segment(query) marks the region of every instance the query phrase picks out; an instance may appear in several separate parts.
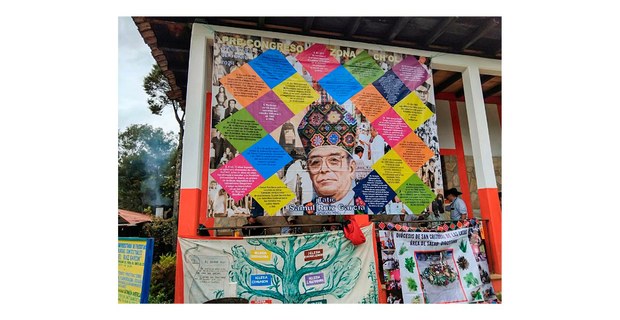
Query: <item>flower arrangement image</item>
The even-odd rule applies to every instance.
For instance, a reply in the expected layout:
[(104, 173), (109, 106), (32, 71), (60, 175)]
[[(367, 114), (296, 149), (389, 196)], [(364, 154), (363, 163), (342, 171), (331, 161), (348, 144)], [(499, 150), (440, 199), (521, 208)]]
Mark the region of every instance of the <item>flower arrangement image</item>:
[(439, 261), (433, 261), (422, 273), (422, 277), (427, 280), (433, 285), (438, 286), (447, 286), (453, 282), (457, 279), (457, 275), (451, 266), (445, 263), (444, 258), (444, 252), (439, 252)]

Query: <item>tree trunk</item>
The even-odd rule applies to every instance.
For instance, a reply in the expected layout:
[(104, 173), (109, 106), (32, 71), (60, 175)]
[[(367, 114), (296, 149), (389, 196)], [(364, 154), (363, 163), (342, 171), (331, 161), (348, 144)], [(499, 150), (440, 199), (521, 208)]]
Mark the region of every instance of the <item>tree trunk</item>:
[(176, 162), (175, 186), (173, 204), (173, 215), (174, 221), (178, 222), (178, 218), (180, 195), (181, 168), (182, 164), (183, 144), (184, 129), (181, 126), (179, 133), (179, 141)]

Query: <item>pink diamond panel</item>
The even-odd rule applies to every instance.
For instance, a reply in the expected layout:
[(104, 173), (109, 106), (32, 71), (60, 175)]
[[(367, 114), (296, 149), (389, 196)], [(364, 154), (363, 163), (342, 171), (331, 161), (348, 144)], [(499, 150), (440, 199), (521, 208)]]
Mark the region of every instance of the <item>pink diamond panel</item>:
[(395, 146), (405, 137), (413, 130), (409, 127), (406, 123), (395, 110), (391, 108), (384, 113), (371, 124), (377, 131), (391, 147)]
[(210, 175), (220, 184), (233, 199), (235, 202), (241, 199), (265, 180), (262, 177), (242, 155), (239, 155), (225, 165), (219, 168)]

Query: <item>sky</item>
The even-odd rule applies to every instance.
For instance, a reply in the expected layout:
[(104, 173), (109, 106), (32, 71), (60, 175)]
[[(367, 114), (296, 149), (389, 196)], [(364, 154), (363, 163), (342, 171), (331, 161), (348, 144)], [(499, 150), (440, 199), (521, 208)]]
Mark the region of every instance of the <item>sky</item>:
[(155, 61), (147, 44), (145, 44), (136, 26), (131, 17), (118, 17), (118, 129), (122, 131), (129, 126), (133, 124), (149, 124), (155, 127), (161, 127), (165, 132), (172, 131), (177, 134), (179, 128), (171, 108), (166, 108), (161, 116), (152, 114), (148, 108), (147, 101), (148, 97), (142, 88), (143, 78), (150, 72), (151, 68)]

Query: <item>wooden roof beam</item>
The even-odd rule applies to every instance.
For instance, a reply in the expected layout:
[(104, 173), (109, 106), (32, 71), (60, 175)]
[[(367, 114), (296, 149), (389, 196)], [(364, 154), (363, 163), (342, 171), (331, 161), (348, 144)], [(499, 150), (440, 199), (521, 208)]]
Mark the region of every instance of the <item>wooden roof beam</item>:
[(481, 75), (481, 85), (483, 85), (495, 77), (496, 76), (490, 75)]
[(461, 48), (458, 50), (462, 52), (481, 38), (492, 29), (498, 25), (499, 25), (499, 21), (498, 20), (497, 22), (495, 18), (492, 18), (485, 24), (479, 27), (465, 42), (461, 47)]
[(176, 48), (164, 46), (159, 46), (158, 48), (163, 51), (169, 52), (184, 53), (189, 53), (189, 49), (187, 48)]
[(462, 78), (462, 76), (460, 72), (455, 72), (455, 74), (454, 74), (442, 82), (440, 84), (435, 86), (434, 91), (437, 92), (441, 92)]
[(358, 29), (362, 18), (361, 17), (357, 17), (349, 26), (349, 27), (345, 33), (346, 38), (350, 38), (357, 30)]
[(501, 92), (501, 83), (500, 83), (495, 86), (489, 89), (484, 92), (483, 91), (483, 95), (486, 99), (486, 97), (491, 96), (496, 93)]
[[(485, 97), (485, 98), (494, 94), (501, 91), (501, 83), (497, 85), (493, 87), (492, 87), (485, 91), (483, 91), (483, 97)], [(464, 89), (462, 88), (455, 92), (455, 97), (458, 98), (462, 97), (464, 94)], [(483, 77), (481, 77), (481, 82), (483, 79)], [(484, 76), (488, 76), (489, 75), (482, 75)], [(493, 78), (493, 76), (491, 76), (489, 77)], [(484, 81), (486, 82), (487, 81), (489, 80)], [(483, 85), (484, 83), (484, 82), (482, 83)]]
[(411, 17), (400, 17), (396, 22), (392, 28), (389, 35), (388, 36), (385, 40), (388, 42), (391, 42), (405, 27), (409, 22), (411, 19)]
[(437, 24), (431, 32), (432, 35), (425, 41), (424, 46), (428, 46), (438, 39), (447, 29), (454, 20), (456, 20), (456, 17), (451, 17), (445, 19)]
[(304, 33), (308, 33), (310, 30), (314, 21), (314, 17), (307, 17), (305, 21), (303, 31)]

